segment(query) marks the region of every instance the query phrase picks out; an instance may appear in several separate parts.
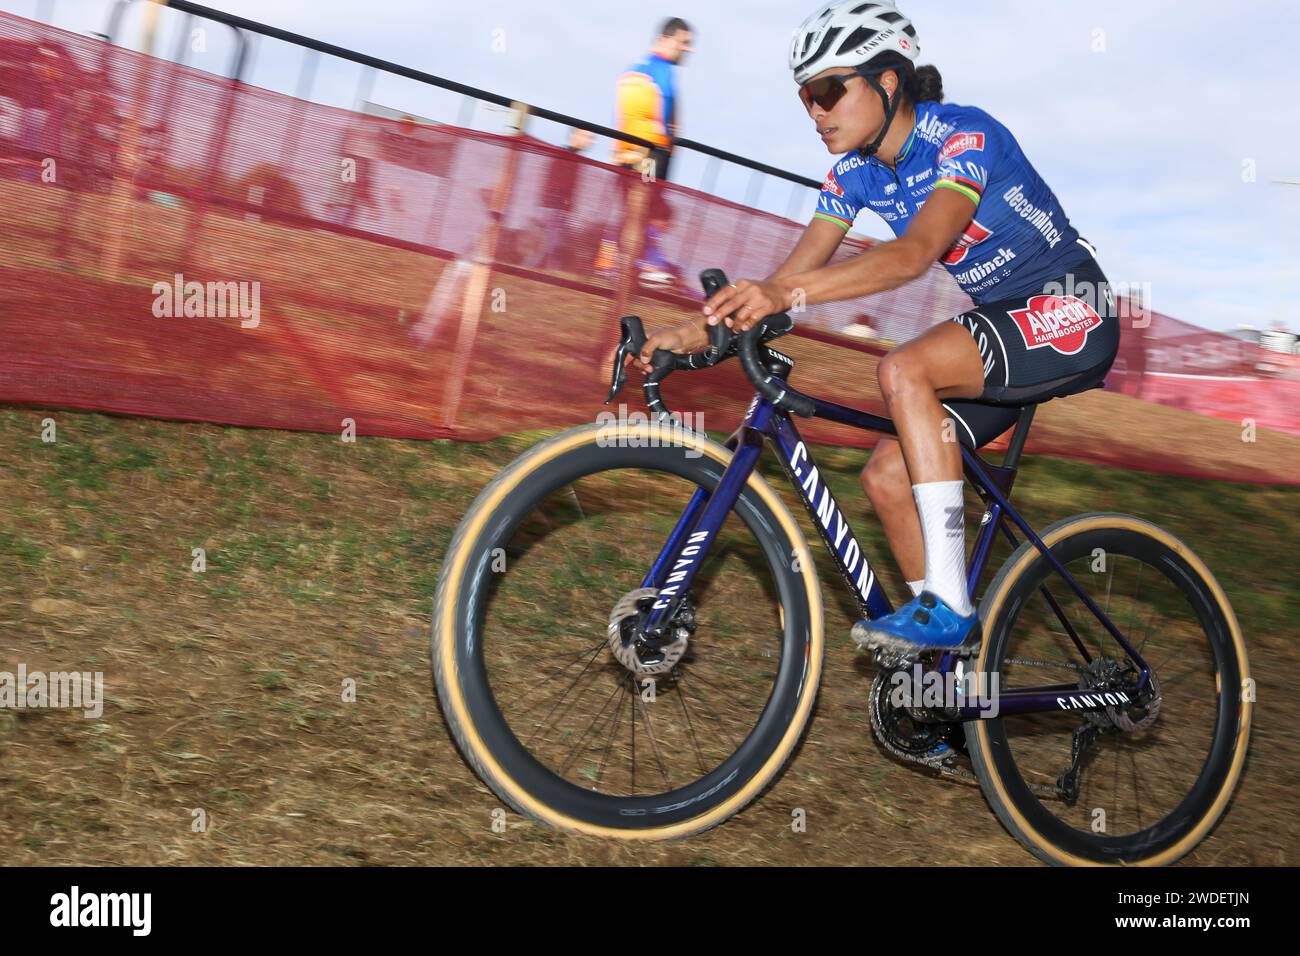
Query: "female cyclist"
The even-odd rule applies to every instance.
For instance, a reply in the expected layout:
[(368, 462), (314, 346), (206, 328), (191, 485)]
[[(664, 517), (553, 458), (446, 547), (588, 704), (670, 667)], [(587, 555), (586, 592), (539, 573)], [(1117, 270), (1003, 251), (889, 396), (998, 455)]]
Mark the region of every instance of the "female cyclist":
[[(800, 300), (807, 305), (850, 299), (897, 288), (924, 275), (936, 261), (943, 262), (976, 307), (892, 350), (878, 363), (878, 385), (899, 437), (880, 441), (863, 472), (863, 485), (915, 597), (892, 615), (854, 625), (853, 636), (861, 645), (908, 652), (957, 647), (976, 638), (977, 615), (967, 592), (961, 455), (953, 441), (944, 439), (946, 419), (954, 420), (958, 440), (979, 448), (1014, 423), (1018, 406), (1067, 395), (1098, 384), (1115, 357), (1120, 336), (1110, 289), (1089, 245), (1078, 234), (1007, 128), (980, 108), (944, 103), (940, 74), (931, 66), (917, 67), (917, 31), (892, 2), (837, 0), (806, 19), (793, 37), (789, 62), (802, 100), (830, 154), (844, 154), (827, 175), (814, 217), (785, 262), (766, 280), (741, 280), (707, 300), (701, 318), (650, 336), (638, 358), (646, 371), (655, 348), (688, 353), (708, 346), (706, 325), (724, 321), (738, 333)], [(866, 208), (885, 218), (896, 238), (834, 265), (827, 264), (860, 210)]]

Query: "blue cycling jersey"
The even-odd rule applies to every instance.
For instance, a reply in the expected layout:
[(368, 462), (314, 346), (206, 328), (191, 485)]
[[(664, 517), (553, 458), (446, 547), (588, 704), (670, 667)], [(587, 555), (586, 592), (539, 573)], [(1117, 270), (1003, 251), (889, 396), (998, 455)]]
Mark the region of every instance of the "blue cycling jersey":
[(930, 101), (916, 104), (914, 126), (893, 168), (874, 157), (863, 159), (856, 151), (837, 161), (824, 182), (815, 216), (837, 223), (848, 229), (861, 209), (870, 209), (887, 221), (895, 235), (901, 236), (933, 188), (952, 188), (975, 203), (974, 218), (941, 261), (976, 304), (1040, 292), (1044, 283), (1059, 277), (1094, 253), (1071, 225), (1055, 196), (1031, 165), (1010, 131), (979, 108)]

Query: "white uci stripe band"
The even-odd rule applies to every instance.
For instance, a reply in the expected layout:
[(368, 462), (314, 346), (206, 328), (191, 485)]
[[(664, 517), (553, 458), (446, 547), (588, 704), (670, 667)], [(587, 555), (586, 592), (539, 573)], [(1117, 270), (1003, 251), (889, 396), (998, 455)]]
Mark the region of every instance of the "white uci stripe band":
[(972, 430), (966, 421), (946, 403), (941, 403), (943, 408), (947, 410), (951, 417), (957, 420), (967, 432), (970, 437), (971, 443), (973, 448), (978, 448), (977, 440)]

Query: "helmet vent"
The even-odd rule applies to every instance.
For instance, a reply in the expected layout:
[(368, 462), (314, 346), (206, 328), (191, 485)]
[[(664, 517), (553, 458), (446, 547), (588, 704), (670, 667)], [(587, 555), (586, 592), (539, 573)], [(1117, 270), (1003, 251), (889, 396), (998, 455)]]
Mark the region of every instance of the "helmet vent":
[(839, 27), (833, 27), (829, 29), (816, 50), (811, 55), (804, 57), (804, 61), (820, 59), (826, 52), (837, 37), (843, 32), (843, 28)]
[(837, 55), (841, 55), (866, 43), (873, 37), (877, 35), (879, 31), (868, 28), (858, 28), (851, 33), (848, 37), (840, 46), (837, 51)]

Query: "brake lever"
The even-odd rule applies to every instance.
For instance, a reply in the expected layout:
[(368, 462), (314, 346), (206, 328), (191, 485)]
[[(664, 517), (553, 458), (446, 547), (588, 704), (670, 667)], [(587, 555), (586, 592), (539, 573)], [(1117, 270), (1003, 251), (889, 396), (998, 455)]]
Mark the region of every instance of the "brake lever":
[(639, 316), (623, 316), (620, 321), (622, 336), (613, 364), (610, 393), (603, 404), (610, 404), (626, 383), (627, 377), (625, 359), (628, 354), (639, 354), (646, 341), (643, 325)]
[[(768, 316), (764, 321), (765, 329), (760, 340), (760, 345), (793, 331), (794, 322), (787, 311)], [(726, 354), (735, 349), (735, 339), (737, 334), (720, 319), (718, 323), (709, 327), (711, 345), (721, 355)], [(700, 278), (707, 297), (711, 298), (714, 294), (729, 283), (724, 272), (718, 268), (701, 271)]]

